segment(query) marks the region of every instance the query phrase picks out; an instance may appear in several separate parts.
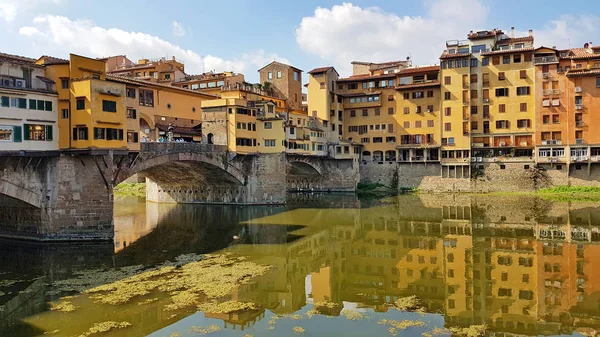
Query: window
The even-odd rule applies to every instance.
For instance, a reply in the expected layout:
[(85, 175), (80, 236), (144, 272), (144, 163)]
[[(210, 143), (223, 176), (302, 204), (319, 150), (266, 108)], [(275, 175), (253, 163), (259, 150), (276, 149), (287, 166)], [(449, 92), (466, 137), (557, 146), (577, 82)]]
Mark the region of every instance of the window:
[(410, 107), (404, 107), (403, 109), (403, 113), (406, 114), (410, 114)]
[(419, 99), (424, 97), (424, 92), (422, 91), (417, 91), (412, 93), (412, 98), (415, 99)]
[(38, 141), (52, 141), (53, 126), (51, 125), (28, 124), (24, 124), (24, 131), (23, 135), (25, 140)]
[(500, 63), (500, 57), (498, 56), (493, 56), (492, 59), (492, 64), (495, 65), (499, 65)]
[(350, 117), (356, 117), (356, 111), (354, 110), (350, 110)]
[(86, 127), (76, 127), (78, 128), (73, 128), (73, 140), (88, 140), (88, 128)]
[(451, 116), (451, 107), (448, 107), (444, 108), (444, 115), (447, 116)]
[(497, 88), (496, 91), (496, 97), (505, 97), (509, 96), (509, 89), (507, 88)]
[(134, 88), (126, 88), (126, 96), (129, 98), (136, 98), (136, 89)]
[[(37, 110), (42, 111), (45, 109), (45, 101), (41, 100), (37, 100)], [(11, 101), (10, 105), (16, 107), (17, 105), (17, 103), (16, 98), (13, 105), (13, 99), (11, 99)]]
[(131, 119), (137, 119), (137, 114), (135, 109), (131, 109), (130, 108), (126, 109), (126, 118)]
[(219, 87), (223, 87), (224, 85), (224, 81), (220, 80), (222, 81), (217, 81), (216, 86)]
[(410, 128), (410, 121), (406, 121), (403, 123), (403, 127), (406, 128)]
[(296, 71), (294, 71), (293, 75), (293, 79), (297, 81), (299, 81), (299, 73)]
[(104, 128), (99, 128), (95, 127), (94, 130), (94, 139), (97, 140), (102, 140), (106, 138), (106, 129)]
[(444, 126), (444, 131), (451, 131), (451, 123), (445, 123)]
[(596, 87), (600, 87), (600, 77), (596, 77)]
[(85, 98), (77, 98), (76, 103), (76, 109), (79, 110), (84, 110), (85, 108)]
[(510, 57), (509, 55), (505, 55), (504, 57), (503, 55), (502, 63), (505, 64), (510, 64)]
[(434, 94), (433, 90), (428, 90), (427, 93), (427, 97), (433, 97), (434, 95)]
[(0, 125), (0, 142), (4, 141), (21, 142), (22, 140), (22, 130), (21, 126)]
[(148, 90), (140, 89), (139, 92), (139, 104), (142, 106), (148, 106), (153, 107), (154, 105), (154, 94), (152, 90)]
[(559, 124), (560, 122), (559, 117), (561, 116), (557, 115), (552, 115), (552, 123), (555, 124)]
[(527, 103), (520, 103), (520, 112), (526, 112), (527, 110)]
[(520, 128), (526, 128), (530, 127), (531, 121), (528, 119), (519, 119), (521, 120), (517, 120), (517, 127)]
[(270, 139), (265, 139), (264, 142), (265, 147), (275, 147), (275, 143), (276, 144), (274, 139), (268, 140)]
[(516, 54), (514, 55), (513, 56), (513, 63), (521, 63), (521, 54)]
[(527, 71), (525, 70), (520, 70), (520, 79), (526, 79), (527, 77)]
[(509, 127), (509, 121), (507, 120), (497, 120), (496, 123), (496, 129), (508, 129)]
[(489, 64), (489, 58), (485, 57), (483, 58), (482, 59), (482, 66), (488, 66)]
[(165, 80), (169, 80), (170, 78), (170, 74), (165, 74), (164, 77)]
[(276, 74), (276, 76), (279, 80), (281, 77), (281, 71), (277, 71)]
[(498, 80), (505, 80), (505, 73), (503, 72), (499, 72), (498, 75)]
[(374, 116), (379, 116), (380, 114), (380, 108), (375, 108), (374, 114), (376, 115)]
[(61, 112), (61, 118), (64, 119), (68, 119), (69, 117), (69, 110), (67, 109), (62, 109)]
[(410, 98), (410, 94), (407, 92), (405, 93), (403, 93), (403, 98), (405, 99), (409, 99)]
[(471, 91), (471, 99), (477, 99), (478, 97), (478, 90), (476, 89), (472, 90)]
[(550, 122), (550, 116), (548, 115), (543, 115), (543, 124), (549, 124)]
[(506, 105), (504, 104), (499, 104), (498, 109), (499, 107), (499, 113), (505, 113), (506, 111)]
[(519, 96), (526, 95), (530, 95), (530, 87), (528, 86), (525, 86), (521, 87), (517, 87), (517, 95)]
[(478, 122), (476, 121), (472, 121), (471, 124), (471, 130), (477, 130), (478, 128)]
[(69, 80), (67, 79), (61, 79), (61, 88), (64, 89), (69, 89)]
[(478, 113), (478, 106), (474, 105), (472, 106), (471, 107), (471, 114), (473, 115), (477, 115)]
[(445, 76), (444, 80), (444, 84), (446, 85), (450, 85), (451, 83), (451, 77), (449, 76)]
[(428, 120), (427, 123), (427, 127), (434, 127), (434, 120)]
[(362, 112), (362, 116), (368, 116), (368, 110), (367, 109), (363, 109)]
[(268, 79), (268, 80), (272, 80), (273, 77), (272, 72), (268, 72), (268, 77), (267, 75)]
[(473, 68), (477, 67), (478, 65), (478, 59), (474, 58), (470, 60), (470, 67)]
[(422, 126), (422, 121), (416, 121), (415, 124), (415, 128), (421, 128)]
[(445, 92), (444, 95), (444, 100), (451, 100), (451, 92)]
[(427, 112), (432, 113), (433, 113), (433, 107), (435, 106), (431, 105), (428, 105), (427, 108)]
[(325, 82), (320, 82), (320, 89), (325, 89)]
[(207, 87), (207, 83), (200, 83), (199, 86), (200, 89), (206, 89)]
[(130, 143), (138, 143), (139, 139), (139, 135), (138, 132), (132, 131), (128, 131), (127, 134), (127, 142)]
[(415, 113), (419, 114), (423, 113), (422, 112), (421, 106), (417, 106), (416, 109)]
[(388, 115), (393, 115), (395, 112), (394, 107), (389, 107), (388, 110)]
[(394, 100), (394, 96), (392, 95), (388, 95), (388, 101), (393, 101)]
[(107, 112), (117, 112), (117, 106), (116, 101), (104, 100), (102, 100), (102, 111)]

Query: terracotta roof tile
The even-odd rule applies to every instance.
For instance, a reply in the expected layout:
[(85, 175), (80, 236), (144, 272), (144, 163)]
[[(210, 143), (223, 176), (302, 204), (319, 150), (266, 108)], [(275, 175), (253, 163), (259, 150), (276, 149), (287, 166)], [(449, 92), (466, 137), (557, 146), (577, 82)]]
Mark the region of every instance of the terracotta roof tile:
[(592, 68), (590, 69), (571, 69), (567, 71), (566, 76), (571, 77), (591, 76), (595, 76), (600, 75), (600, 68)]
[(502, 30), (494, 29), (490, 31), (481, 31), (467, 34), (467, 38), (472, 40), (485, 39), (494, 37), (497, 35), (501, 35), (505, 33)]
[(440, 57), (440, 59), (449, 59), (460, 58), (469, 57), (470, 55), (470, 53), (457, 53), (451, 54), (446, 51), (444, 51)]
[(486, 56), (492, 55), (496, 55), (512, 53), (528, 52), (532, 52), (536, 49), (533, 47), (530, 47), (526, 48), (511, 49), (501, 50), (497, 50), (481, 53), (481, 55)]
[(69, 64), (70, 61), (68, 60), (55, 57), (46, 55), (42, 55), (44, 56), (40, 57), (44, 59), (44, 64), (46, 65), (65, 64)]
[(596, 58), (600, 58), (600, 54), (596, 54), (592, 52), (585, 48), (570, 48), (572, 49), (562, 50), (560, 51), (563, 52), (567, 51), (568, 55), (564, 57), (560, 57), (563, 59), (581, 59)]
[(435, 86), (439, 86), (440, 84), (439, 80), (431, 80), (433, 81), (428, 81), (420, 83), (413, 83), (409, 84), (401, 85), (396, 86), (397, 91), (398, 90), (414, 88), (425, 87)]
[(402, 70), (397, 74), (401, 74), (401, 75), (405, 74), (424, 73), (436, 71), (439, 71), (440, 67), (441, 66), (436, 65), (434, 66), (425, 66), (419, 67), (407, 68)]
[(194, 94), (213, 97), (219, 97), (219, 96), (202, 92), (202, 91), (188, 89), (160, 83), (134, 79), (127, 77), (115, 75), (107, 74), (106, 76), (107, 80), (128, 84), (135, 85), (150, 87), (155, 86), (172, 89), (177, 91), (181, 91)]
[(27, 63), (33, 63), (38, 60), (31, 58), (27, 57), (18, 55), (8, 54), (4, 53), (0, 53), (0, 59), (8, 60), (16, 62)]
[(395, 74), (391, 74), (371, 75), (359, 75), (351, 76), (347, 78), (344, 78), (338, 79), (338, 82), (347, 82), (365, 80), (374, 79), (378, 79), (395, 78), (397, 74), (393, 73)]
[(497, 41), (497, 44), (506, 44), (522, 42), (532, 42), (534, 41), (534, 37), (532, 36), (524, 36), (526, 37), (508, 38), (500, 40)]
[(320, 73), (328, 71), (328, 70), (334, 68), (331, 66), (327, 66), (329, 67), (322, 67), (313, 69), (307, 73), (311, 74)]

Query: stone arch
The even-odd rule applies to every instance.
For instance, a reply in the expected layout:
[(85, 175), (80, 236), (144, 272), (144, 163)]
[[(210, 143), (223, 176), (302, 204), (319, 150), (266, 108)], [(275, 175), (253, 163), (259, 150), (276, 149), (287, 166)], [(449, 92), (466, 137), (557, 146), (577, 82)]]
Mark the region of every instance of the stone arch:
[(320, 175), (322, 174), (322, 167), (320, 163), (315, 161), (310, 158), (307, 158), (299, 156), (298, 157), (294, 156), (295, 157), (288, 157), (288, 164), (293, 165), (291, 166), (295, 165), (298, 167), (302, 167), (307, 168), (307, 167), (315, 171)]
[(134, 174), (149, 170), (161, 166), (163, 167), (177, 163), (197, 163), (196, 167), (211, 169), (216, 169), (216, 171), (224, 174), (221, 178), (226, 182), (230, 182), (234, 184), (246, 185), (246, 176), (238, 169), (232, 165), (226, 163), (226, 159), (221, 155), (213, 153), (172, 153), (170, 154), (159, 155), (144, 159), (138, 159), (137, 163), (132, 167), (121, 172), (114, 182), (115, 185), (121, 182)]
[(5, 180), (0, 179), (0, 194), (5, 195), (14, 199), (19, 200), (28, 204), (35, 207), (40, 208), (42, 207), (42, 199), (41, 195), (33, 191), (14, 184)]

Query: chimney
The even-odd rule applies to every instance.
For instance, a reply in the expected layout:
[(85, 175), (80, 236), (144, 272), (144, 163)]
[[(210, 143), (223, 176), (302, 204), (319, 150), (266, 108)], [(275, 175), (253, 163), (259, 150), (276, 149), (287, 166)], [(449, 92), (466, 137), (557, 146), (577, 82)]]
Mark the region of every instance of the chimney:
[(513, 38), (515, 38), (515, 30), (514, 26), (512, 27), (511, 28), (511, 33), (510, 37)]
[(531, 29), (529, 29), (529, 37), (533, 37), (533, 30)]

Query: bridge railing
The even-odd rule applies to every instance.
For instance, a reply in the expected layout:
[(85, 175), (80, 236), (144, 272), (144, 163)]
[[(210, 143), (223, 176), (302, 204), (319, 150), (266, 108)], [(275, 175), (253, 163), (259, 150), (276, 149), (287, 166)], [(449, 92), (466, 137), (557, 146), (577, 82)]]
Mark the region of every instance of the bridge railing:
[(140, 152), (145, 153), (159, 154), (180, 153), (202, 153), (225, 152), (227, 151), (227, 147), (223, 145), (219, 145), (198, 143), (191, 143), (163, 142), (165, 143), (157, 142), (145, 142), (141, 143)]

